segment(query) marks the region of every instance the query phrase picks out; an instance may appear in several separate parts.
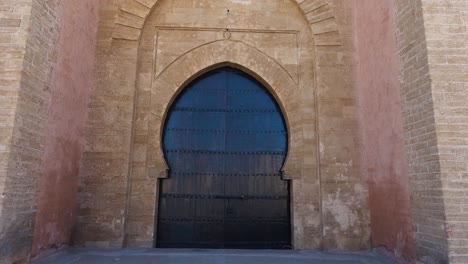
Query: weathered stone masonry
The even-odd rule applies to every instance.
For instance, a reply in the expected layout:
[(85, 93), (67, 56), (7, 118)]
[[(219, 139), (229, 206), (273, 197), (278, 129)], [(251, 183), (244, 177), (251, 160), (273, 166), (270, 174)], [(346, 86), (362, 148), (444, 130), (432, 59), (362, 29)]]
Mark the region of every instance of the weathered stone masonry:
[(5, 138), (6, 154), (2, 160), (3, 166), (0, 188), (2, 189), (0, 204), (0, 225), (2, 238), (0, 242), (0, 259), (8, 261), (24, 261), (29, 254), (31, 248), (37, 197), (40, 166), (44, 152), (43, 144), (46, 114), (50, 99), (50, 90), (48, 84), (52, 61), (55, 59), (54, 44), (57, 37), (60, 24), (54, 15), (61, 11), (62, 5), (61, 1), (5, 1), (2, 6), (8, 11), (10, 23), (5, 24), (11, 30), (4, 30), (10, 33), (9, 42), (3, 43), (7, 48), (8, 53), (7, 62), (2, 68), (7, 81), (2, 81), (2, 90), (8, 94), (3, 105), (10, 106), (9, 111), (4, 113), (2, 125), (9, 129), (8, 134)]
[(296, 249), (311, 248), (356, 250), (382, 246), (411, 262), (417, 259), (429, 263), (468, 263), (467, 198), (467, 82), (468, 1), (461, 0), (186, 0), (2, 0), (0, 7), (0, 263), (26, 263), (31, 255), (41, 255), (65, 245), (111, 247), (152, 247), (155, 239), (157, 185), (167, 169), (160, 145), (161, 126), (173, 98), (189, 81), (210, 69), (224, 65), (240, 68), (258, 79), (274, 94), (285, 113), (289, 130), (289, 153), (284, 173), (292, 182), (292, 241)]
[[(359, 153), (357, 149), (357, 116), (351, 112), (355, 106), (352, 88), (352, 42), (351, 33), (341, 36), (338, 24), (345, 29), (346, 20), (335, 17), (335, 13), (345, 12), (346, 7), (342, 4), (332, 4), (322, 1), (303, 1), (297, 6), (293, 1), (263, 1), (250, 5), (239, 3), (200, 1), (150, 2), (127, 1), (120, 7), (108, 7), (113, 11), (120, 8), (115, 27), (103, 27), (111, 32), (101, 34), (102, 63), (98, 65), (110, 77), (101, 79), (92, 100), (89, 134), (84, 166), (85, 188), (81, 194), (83, 200), (81, 221), (78, 226), (77, 241), (89, 245), (118, 246), (122, 244), (150, 246), (153, 242), (154, 203), (156, 176), (162, 172), (150, 173), (154, 168), (148, 167), (148, 159), (159, 151), (156, 145), (151, 153), (146, 149), (153, 144), (146, 138), (157, 141), (157, 131), (152, 130), (148, 133), (148, 111), (152, 78), (181, 55), (206, 43), (222, 38), (222, 29), (228, 24), (232, 25), (233, 37), (230, 41), (243, 40), (273, 57), (300, 83), (304, 101), (294, 103), (304, 105), (304, 125), (297, 123), (293, 130), (300, 129), (304, 131), (303, 145), (309, 146), (296, 156), (288, 157), (295, 160), (291, 177), (298, 179), (294, 185), (293, 197), (298, 205), (295, 217), (295, 244), (297, 248), (316, 248), (322, 245), (326, 248), (368, 248), (368, 217), (366, 191), (359, 173)], [(301, 63), (290, 58), (298, 58), (296, 44), (282, 48), (283, 58), (275, 57), (283, 44), (279, 42), (282, 35), (288, 43), (287, 30), (298, 31)], [(317, 174), (318, 134), (322, 135), (321, 180)], [(158, 53), (154, 74), (153, 68), (155, 29), (157, 36)], [(186, 80), (176, 74), (171, 76), (177, 84)], [(268, 17), (263, 15), (265, 5), (273, 11)], [(132, 158), (130, 177), (127, 158), (131, 153)], [(207, 64), (195, 56), (193, 64)], [(226, 22), (226, 7), (233, 11)], [(106, 200), (107, 204), (96, 204), (95, 200)], [(158, 119), (161, 123), (161, 112), (154, 111)], [(100, 214), (102, 221), (96, 223), (95, 216)], [(318, 89), (314, 89), (314, 80), (316, 75)], [(305, 40), (311, 29), (313, 37)], [(140, 28), (144, 26), (144, 30), (140, 40)], [(283, 89), (280, 82), (274, 89)], [(93, 176), (97, 171), (100, 176), (98, 180)], [(109, 13), (110, 19), (114, 19), (115, 13)], [(320, 106), (316, 110), (314, 97)], [(316, 122), (324, 122), (321, 127), (316, 126)], [(132, 204), (138, 205), (138, 209), (132, 210)], [(324, 210), (323, 214), (318, 213), (322, 205)], [(238, 56), (246, 56), (240, 49)], [(132, 145), (130, 136), (133, 128), (133, 140)], [(135, 98), (135, 82), (138, 87)], [(167, 106), (169, 100), (160, 103)], [(323, 113), (317, 118), (316, 113)]]
[(467, 117), (466, 112), (467, 90), (466, 57), (468, 50), (466, 42), (468, 36), (466, 13), (468, 6), (466, 1), (396, 1), (398, 33), (397, 37), (400, 50), (401, 63), (402, 99), (404, 110), (406, 145), (409, 158), (412, 200), (412, 212), (418, 256), (426, 256), (445, 263), (449, 261), (455, 263), (467, 263), (467, 231), (466, 224), (468, 217), (466, 211), (467, 183)]
[(394, 5), (394, 1), (382, 1), (362, 0), (356, 2), (356, 40), (358, 52), (357, 79), (357, 88), (359, 95), (359, 107), (363, 140), (362, 148), (364, 157), (364, 172), (368, 179), (369, 187), (369, 204), (371, 216), (371, 238), (374, 246), (385, 246), (396, 255), (410, 260), (414, 259), (414, 246), (410, 207), (408, 167), (404, 153), (403, 121), (401, 114), (399, 70), (399, 60), (395, 38), (396, 31)]
[[(96, 1), (14, 0), (0, 2), (1, 13), (0, 17), (2, 60), (0, 88), (1, 94), (1, 127), (0, 212), (0, 263), (25, 263), (31, 254), (34, 231), (36, 243), (33, 255), (37, 253), (39, 248), (56, 248), (70, 242), (70, 232), (75, 217), (69, 213), (75, 211), (73, 197), (69, 201), (66, 196), (75, 197), (78, 178), (77, 169), (73, 170), (73, 166), (78, 167), (81, 153), (80, 147), (71, 152), (73, 141), (80, 141), (86, 112), (87, 91), (90, 87), (91, 74), (93, 67), (95, 31), (97, 16), (92, 20), (94, 10), (98, 10)], [(76, 56), (68, 64), (62, 63), (72, 56)], [(49, 217), (45, 223), (41, 216)], [(83, 56), (89, 50), (90, 57)], [(74, 219), (65, 225), (66, 219)], [(42, 235), (41, 230), (46, 230), (47, 234)], [(36, 222), (36, 211), (40, 211)], [(62, 143), (62, 150), (56, 147)], [(68, 41), (68, 49), (63, 44)], [(79, 50), (80, 44), (85, 51)]]

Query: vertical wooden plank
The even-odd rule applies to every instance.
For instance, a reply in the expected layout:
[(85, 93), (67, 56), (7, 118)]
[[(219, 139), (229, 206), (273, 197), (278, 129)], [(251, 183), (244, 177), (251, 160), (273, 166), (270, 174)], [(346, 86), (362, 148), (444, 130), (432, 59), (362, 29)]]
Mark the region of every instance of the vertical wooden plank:
[(227, 129), (226, 152), (230, 153), (226, 158), (226, 174), (230, 176), (226, 177), (226, 185), (231, 187), (226, 190), (226, 196), (231, 197), (225, 218), (225, 228), (226, 236), (225, 247), (230, 248), (290, 248), (290, 224), (288, 208), (289, 195), (288, 182), (281, 180), (280, 171), (286, 156), (287, 144), (287, 138), (286, 127), (280, 109), (266, 89), (257, 81), (243, 72), (232, 70), (232, 77), (228, 86), (227, 117), (226, 125)]
[(225, 102), (225, 87), (226, 73), (222, 71), (214, 71), (203, 76), (191, 83), (177, 99), (171, 109), (166, 122), (163, 141), (164, 151), (170, 167), (170, 175), (169, 179), (162, 181), (159, 213), (157, 247), (166, 247), (219, 248), (223, 247), (223, 231), (224, 203), (223, 199), (219, 199), (224, 193), (224, 178), (219, 176), (224, 174), (224, 160)]

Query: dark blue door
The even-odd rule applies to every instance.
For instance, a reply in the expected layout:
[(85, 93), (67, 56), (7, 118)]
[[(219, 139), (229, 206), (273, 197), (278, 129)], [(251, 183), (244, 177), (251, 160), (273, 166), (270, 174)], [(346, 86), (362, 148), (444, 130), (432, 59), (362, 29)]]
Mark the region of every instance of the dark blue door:
[(289, 183), (281, 179), (280, 171), (285, 160), (287, 148), (287, 130), (279, 107), (263, 85), (248, 75), (236, 69), (225, 67), (210, 72), (200, 77), (188, 85), (172, 106), (166, 121), (163, 142), (164, 152), (170, 168), (170, 178), (162, 181), (160, 187), (157, 247), (219, 248), (290, 248)]

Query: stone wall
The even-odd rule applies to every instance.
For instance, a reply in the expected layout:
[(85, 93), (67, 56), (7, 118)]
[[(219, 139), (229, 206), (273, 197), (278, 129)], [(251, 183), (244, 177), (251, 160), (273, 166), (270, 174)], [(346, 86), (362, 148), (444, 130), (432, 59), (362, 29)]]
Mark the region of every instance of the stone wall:
[[(47, 117), (47, 110), (50, 100), (50, 90), (48, 84), (51, 67), (51, 63), (55, 60), (54, 47), (58, 34), (60, 20), (58, 15), (61, 11), (62, 1), (46, 1), (34, 0), (32, 1), (13, 1), (13, 10), (25, 14), (25, 20), (19, 26), (28, 33), (17, 32), (11, 40), (26, 38), (24, 43), (20, 44), (22, 50), (15, 53), (17, 61), (12, 60), (15, 76), (12, 80), (20, 81), (12, 87), (16, 102), (15, 110), (11, 114), (9, 123), (13, 123), (10, 152), (7, 161), (8, 165), (3, 185), (1, 204), (0, 220), (2, 229), (2, 237), (0, 247), (2, 261), (10, 262), (27, 260), (31, 248), (38, 187), (39, 172), (44, 152), (44, 142), (45, 122), (43, 122)], [(22, 65), (19, 65), (21, 56), (23, 56)]]
[(361, 118), (361, 126), (363, 130), (363, 147), (365, 172), (368, 178), (372, 234), (372, 242), (374, 247), (385, 247), (397, 256), (411, 260), (415, 259), (414, 244), (410, 206), (409, 180), (407, 162), (405, 157), (403, 123), (401, 112), (401, 108), (398, 53), (395, 38), (396, 31), (394, 1), (357, 0), (355, 8), (357, 21), (355, 26), (356, 34), (356, 43), (358, 51), (357, 84), (359, 95)]
[(82, 159), (84, 130), (87, 117), (90, 90), (93, 84), (97, 26), (98, 20), (99, 2), (94, 0), (65, 0), (63, 4), (63, 12), (60, 27), (60, 34), (55, 47), (57, 56), (56, 60), (51, 63), (52, 70), (49, 82), (51, 101), (47, 113), (44, 149), (40, 174), (38, 203), (34, 233), (33, 255), (56, 249), (69, 244), (76, 220), (77, 204), (76, 198), (79, 185), (78, 171)]
[[(119, 25), (115, 25), (115, 20), (124, 1), (116, 1), (108, 0), (102, 1), (99, 14), (100, 20), (97, 35), (97, 45), (94, 89), (91, 94), (89, 105), (89, 113), (85, 131), (86, 144), (84, 150), (82, 164), (80, 169), (79, 208), (77, 219), (77, 227), (73, 235), (74, 244), (104, 247), (123, 247), (123, 217), (125, 213), (125, 207), (127, 188), (126, 176), (129, 170), (130, 140), (132, 133), (133, 103), (135, 87), (136, 62), (138, 45), (124, 45), (134, 43), (126, 40), (118, 41), (113, 41), (112, 37), (113, 31)], [(131, 16), (135, 20), (144, 20), (139, 16)]]
[[(354, 43), (355, 38), (354, 31), (355, 23), (351, 8), (353, 1), (332, 0), (325, 1), (329, 4), (330, 12), (333, 12), (337, 30), (340, 35), (341, 45), (330, 45), (330, 43), (318, 43), (317, 37), (314, 38), (316, 59), (315, 74), (316, 96), (318, 108), (319, 160), (319, 171), (321, 183), (322, 211), (324, 222), (323, 232), (324, 236), (323, 243), (325, 249), (335, 249), (358, 250), (370, 247), (370, 222), (367, 180), (361, 169), (362, 165), (360, 146), (362, 146), (359, 127), (359, 117), (357, 88), (354, 81), (354, 71), (356, 64), (356, 51)], [(323, 7), (316, 7), (313, 12), (319, 12)], [(317, 4), (321, 1), (315, 1), (305, 1)], [(311, 24), (311, 30), (315, 31), (315, 25)], [(306, 15), (311, 13), (306, 11)]]
[[(0, 200), (0, 263), (23, 263), (29, 259), (33, 242), (33, 238), (41, 243), (38, 247), (54, 246), (69, 241), (72, 226), (74, 216), (66, 212), (75, 209), (74, 199), (66, 199), (67, 194), (73, 197), (77, 187), (77, 167), (79, 163), (80, 137), (83, 129), (75, 123), (83, 123), (86, 116), (86, 93), (89, 89), (94, 54), (92, 41), (82, 42), (82, 49), (77, 49), (81, 34), (93, 40), (93, 23), (90, 19), (83, 23), (77, 17), (81, 14), (92, 15), (93, 1), (81, 1), (73, 6), (74, 1), (49, 0), (17, 1), (19, 0), (1, 2), (0, 33), (3, 60), (0, 75), (1, 125)], [(71, 220), (60, 227), (65, 230), (59, 230), (53, 221), (64, 218)], [(84, 29), (75, 31), (70, 24), (81, 25)], [(68, 137), (75, 139), (73, 151)], [(52, 217), (43, 223), (44, 216)], [(58, 40), (62, 49), (57, 51)], [(63, 208), (56, 206), (57, 201)], [(62, 19), (65, 13), (67, 19)]]
[[(296, 3), (276, 1), (262, 1), (245, 5), (233, 4), (228, 1), (219, 1), (215, 3), (208, 1), (162, 1), (148, 17), (140, 43), (140, 47), (137, 97), (146, 102), (136, 102), (136, 115), (142, 118), (135, 122), (135, 135), (132, 169), (137, 173), (132, 173), (128, 227), (129, 243), (152, 245), (154, 240), (153, 222), (157, 216), (155, 199), (149, 203), (147, 197), (158, 197), (157, 182), (139, 173), (154, 169), (162, 171), (168, 168), (158, 169), (157, 164), (165, 164), (161, 151), (160, 140), (160, 129), (167, 107), (186, 81), (193, 78), (206, 69), (225, 62), (237, 65), (265, 82), (278, 99), (283, 109), (289, 129), (289, 139), (288, 156), (284, 169), (284, 177), (293, 181), (292, 193), (293, 235), (293, 245), (298, 248), (320, 248), (321, 217), (318, 211), (320, 207), (319, 183), (316, 171), (317, 164), (316, 158), (317, 142), (315, 126), (316, 117), (314, 101), (302, 98), (313, 98), (313, 72), (299, 72), (300, 68), (313, 69), (313, 53), (309, 28), (305, 20), (298, 11)], [(257, 20), (267, 6), (270, 14)], [(230, 29), (230, 36), (226, 37), (223, 31), (226, 26)], [(274, 20), (278, 17), (284, 17), (289, 23)], [(307, 119), (301, 118), (304, 112), (311, 113)], [(189, 58), (191, 62), (188, 66), (182, 63)], [(309, 193), (302, 190), (305, 186), (311, 189)], [(159, 155), (159, 160), (154, 162), (152, 157)], [(309, 160), (307, 165), (301, 160)], [(176, 19), (185, 16), (184, 20)], [(153, 41), (156, 36), (157, 42)]]
[(426, 40), (421, 1), (405, 0), (396, 0), (397, 39), (400, 58), (401, 92), (403, 107), (403, 113), (405, 136), (405, 144), (409, 164), (411, 199), (411, 205), (416, 247), (418, 257), (427, 256), (446, 261), (447, 257), (447, 246), (445, 228), (445, 208), (443, 202), (442, 184), (440, 178), (440, 169), (434, 113), (434, 108), (428, 64)]
[[(448, 240), (448, 251), (450, 263), (468, 263), (468, 128), (468, 12), (468, 1), (460, 1), (438, 0), (440, 1), (422, 1), (424, 23), (426, 35), (428, 67), (431, 79), (432, 93), (437, 140), (437, 147), (439, 156), (441, 189), (443, 193), (443, 198), (431, 200), (431, 204), (438, 205), (442, 203), (445, 209), (445, 223), (439, 223), (437, 235)], [(444, 242), (444, 251), (446, 246)]]
[(467, 3), (463, 1), (415, 1), (397, 0), (398, 41), (402, 66), (401, 73), (403, 91), (402, 95), (405, 123), (407, 155), (409, 159), (411, 178), (412, 208), (418, 257), (428, 261), (462, 263), (467, 262), (466, 225), (466, 176), (468, 169), (466, 165), (467, 153), (466, 133), (467, 129), (466, 111), (467, 83), (466, 70), (468, 50), (466, 44), (468, 37), (466, 17)]
[(0, 193), (3, 193), (7, 170), (14, 124), (14, 119), (17, 102), (26, 44), (27, 32), (29, 25), (31, 9), (31, 1), (20, 1), (12, 0), (10, 1), (3, 1), (0, 5), (0, 46), (2, 51), (0, 54), (1, 58), (0, 65), (0, 116), (1, 120), (0, 139)]
[(466, 71), (468, 50), (465, 45), (468, 38), (466, 19), (467, 1), (420, 1), (396, 0), (398, 33), (397, 37), (400, 51), (403, 111), (405, 123), (407, 153), (409, 160), (411, 177), (410, 182), (412, 197), (412, 209), (418, 258), (426, 261), (441, 263), (465, 263), (467, 259), (467, 215), (466, 211), (467, 183), (467, 127), (466, 108), (467, 88), (466, 84), (468, 80)]
[[(369, 218), (366, 183), (360, 172), (359, 134), (356, 96), (353, 84), (354, 51), (351, 21), (347, 4), (342, 1), (309, 0), (300, 1), (157, 1), (126, 0), (122, 1), (104, 1), (98, 38), (97, 85), (91, 99), (87, 133), (87, 142), (82, 169), (83, 184), (80, 193), (80, 211), (78, 228), (74, 239), (78, 244), (111, 247), (126, 245), (138, 245), (151, 246), (154, 241), (155, 199), (155, 179), (160, 173), (148, 167), (147, 159), (159, 154), (158, 152), (147, 152), (149, 136), (157, 139), (157, 134), (149, 134), (147, 129), (150, 93), (149, 89), (154, 81), (155, 33), (158, 27), (164, 27), (158, 31), (166, 43), (158, 48), (158, 71), (177, 60), (181, 55), (220, 37), (225, 26), (238, 30), (233, 41), (241, 39), (270, 56), (293, 76), (300, 76), (299, 80), (303, 101), (297, 102), (302, 108), (300, 127), (292, 127), (294, 131), (300, 130), (304, 136), (302, 155), (294, 156), (293, 185), (293, 196), (297, 209), (293, 221), (295, 247), (300, 248), (360, 249), (369, 247)], [(290, 48), (274, 50), (275, 42), (280, 48), (291, 40), (281, 38), (281, 31), (297, 31), (301, 56), (293, 56)], [(268, 43), (264, 42), (262, 35), (272, 34)], [(232, 10), (230, 17), (226, 16), (226, 9)], [(173, 76), (177, 84), (181, 76)], [(140, 36), (143, 28), (147, 35)], [(310, 34), (309, 41), (303, 37)], [(294, 58), (301, 58), (299, 64)]]
[[(2, 241), (5, 236), (11, 240), (11, 234), (8, 229), (11, 224), (9, 220), (3, 215), (4, 207), (12, 205), (5, 204), (6, 193), (5, 184), (8, 177), (12, 177), (8, 173), (8, 166), (12, 148), (12, 143), (13, 131), (15, 124), (15, 115), (20, 87), (21, 75), (23, 69), (23, 65), (27, 35), (27, 31), (30, 23), (31, 7), (32, 1), (20, 1), (13, 0), (9, 1), (3, 1), (0, 5), (0, 49), (2, 50), (0, 64), (0, 196), (0, 236)], [(8, 249), (0, 250), (0, 259), (11, 253)], [(0, 243), (0, 248), (3, 249), (4, 245)]]
[[(374, 246), (383, 246), (410, 260), (414, 257), (409, 211), (412, 217), (416, 254), (422, 261), (468, 263), (467, 225), (468, 133), (466, 99), (468, 95), (467, 2), (448, 0), (427, 1), (401, 0), (376, 1), (308, 0), (240, 0), (236, 1), (186, 0), (4, 0), (0, 4), (0, 183), (0, 262), (27, 261), (32, 245), (34, 254), (69, 243), (71, 235), (78, 245), (111, 247), (132, 246), (153, 246), (158, 177), (164, 177), (165, 168), (158, 141), (158, 130), (171, 99), (187, 81), (208, 68), (224, 63), (242, 68), (266, 83), (285, 109), (295, 109), (288, 116), (292, 149), (284, 174), (292, 181), (294, 242), (295, 248), (360, 249), (369, 248), (369, 217), (372, 221), (372, 241)], [(83, 132), (87, 140), (80, 169)], [(94, 76), (96, 81), (90, 102), (88, 97)], [(283, 97), (285, 86), (295, 92)], [(232, 30), (227, 38), (222, 31), (226, 26)], [(177, 65), (185, 69), (178, 75), (174, 69)], [(97, 65), (93, 75), (96, 46)], [(80, 180), (79, 199), (75, 197)], [(398, 115), (401, 106), (404, 118)], [(90, 112), (85, 128), (88, 107)]]

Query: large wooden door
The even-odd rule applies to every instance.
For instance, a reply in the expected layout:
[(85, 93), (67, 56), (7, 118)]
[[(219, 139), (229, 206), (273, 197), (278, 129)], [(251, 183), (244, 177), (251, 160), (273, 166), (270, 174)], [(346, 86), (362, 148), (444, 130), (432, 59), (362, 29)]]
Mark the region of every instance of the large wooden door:
[(200, 77), (187, 86), (174, 103), (168, 115), (165, 126), (163, 140), (164, 152), (170, 168), (169, 179), (161, 181), (160, 190), (157, 232), (157, 247), (219, 248), (290, 248), (289, 183), (281, 179), (280, 171), (285, 160), (287, 148), (287, 130), (279, 107), (263, 85), (248, 75), (236, 69), (225, 67), (210, 72)]

